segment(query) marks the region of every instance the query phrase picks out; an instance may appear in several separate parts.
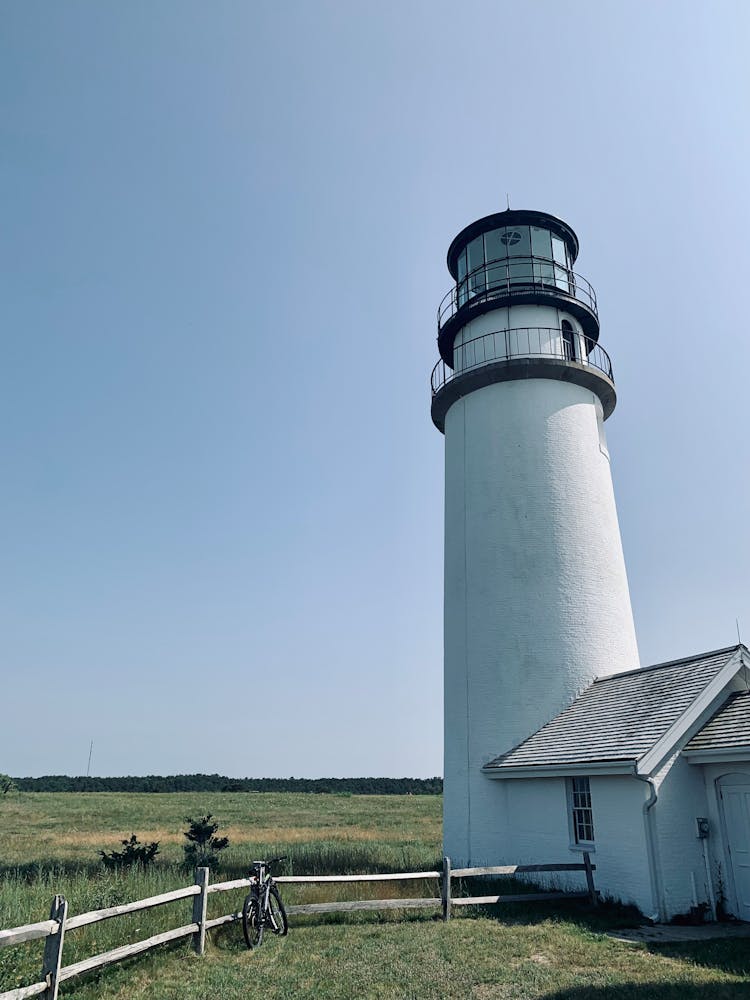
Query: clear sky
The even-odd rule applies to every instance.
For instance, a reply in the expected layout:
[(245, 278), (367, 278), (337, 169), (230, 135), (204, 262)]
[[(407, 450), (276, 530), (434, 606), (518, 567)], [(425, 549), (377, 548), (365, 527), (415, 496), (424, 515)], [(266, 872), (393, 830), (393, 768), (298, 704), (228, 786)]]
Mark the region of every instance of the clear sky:
[(429, 373), (437, 357), (435, 311), (450, 282), (444, 255), (453, 235), (475, 218), (510, 206), (550, 211), (572, 224), (582, 242), (578, 268), (598, 290), (603, 344), (612, 356), (620, 401), (607, 433), (643, 664), (736, 642), (735, 617), (750, 641), (748, 382), (750, 10), (745, 0), (417, 2), (181, 0), (4, 0), (0, 5), (0, 315), (0, 554), (0, 770), (15, 774), (84, 773), (93, 738), (92, 774), (218, 772), (236, 776), (433, 775), (442, 771), (442, 626), (443, 440), (429, 418)]

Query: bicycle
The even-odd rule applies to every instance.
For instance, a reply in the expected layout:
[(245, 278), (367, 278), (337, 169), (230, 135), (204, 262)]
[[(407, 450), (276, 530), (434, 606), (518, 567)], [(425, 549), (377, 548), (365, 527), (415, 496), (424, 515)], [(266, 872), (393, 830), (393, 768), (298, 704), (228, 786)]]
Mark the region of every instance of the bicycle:
[(265, 861), (257, 861), (252, 864), (251, 871), (252, 887), (243, 904), (242, 915), (243, 932), (248, 949), (258, 948), (262, 944), (264, 928), (268, 926), (275, 935), (285, 936), (288, 932), (288, 919), (278, 890), (268, 870), (272, 864), (286, 860), (285, 856)]

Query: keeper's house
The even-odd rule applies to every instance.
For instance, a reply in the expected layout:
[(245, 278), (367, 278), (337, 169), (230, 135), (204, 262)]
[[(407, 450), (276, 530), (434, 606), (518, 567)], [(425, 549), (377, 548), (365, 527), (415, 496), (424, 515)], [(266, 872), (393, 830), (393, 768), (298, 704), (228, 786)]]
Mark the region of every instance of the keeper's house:
[(743, 645), (714, 652), (596, 679), (572, 704), (526, 740), (485, 765), (482, 773), (501, 787), (499, 798), (512, 818), (510, 854), (521, 859), (559, 857), (561, 846), (593, 852), (600, 891), (636, 904), (649, 917), (663, 920), (701, 904), (715, 918), (716, 908), (750, 921), (750, 655)]

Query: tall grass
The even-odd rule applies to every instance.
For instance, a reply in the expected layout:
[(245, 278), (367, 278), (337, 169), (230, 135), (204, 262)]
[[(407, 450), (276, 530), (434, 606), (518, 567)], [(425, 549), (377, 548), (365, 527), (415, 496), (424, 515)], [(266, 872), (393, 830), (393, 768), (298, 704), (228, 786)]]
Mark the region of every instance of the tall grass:
[[(631, 921), (633, 914), (617, 914), (602, 906), (594, 913), (574, 902), (554, 904), (511, 904), (495, 909), (458, 908), (450, 924), (442, 924), (436, 911), (362, 912), (293, 918), (291, 935), (282, 939), (272, 937), (257, 954), (246, 952), (238, 926), (213, 931), (205, 957), (193, 960), (187, 940), (63, 985), (60, 996), (78, 1000), (201, 1000), (242, 996), (248, 1000), (350, 1000), (355, 997), (443, 1000), (505, 998), (516, 1000), (623, 1000), (637, 995), (642, 1000), (737, 1000), (750, 994), (745, 941), (730, 942), (723, 949), (683, 946), (667, 959), (618, 944), (594, 932)], [(290, 860), (277, 868), (277, 874), (327, 874), (438, 870), (440, 851), (440, 799), (282, 794), (25, 794), (0, 803), (0, 928), (47, 919), (53, 894), (63, 892), (73, 914), (152, 896), (190, 883), (193, 875), (180, 865), (184, 816), (211, 812), (226, 823), (231, 842), (221, 872), (212, 874), (211, 882), (244, 875), (252, 859), (287, 854)], [(192, 900), (186, 900), (67, 932), (64, 965), (190, 922)], [(436, 896), (436, 880), (420, 882), (282, 886), (286, 903), (392, 896)], [(143, 840), (161, 839), (163, 851), (152, 867), (121, 872), (104, 870), (96, 850), (110, 850), (133, 831)], [(0, 992), (38, 980), (43, 941), (0, 950)], [(240, 909), (243, 889), (209, 896), (209, 917)], [(530, 885), (466, 881), (456, 893), (524, 891)]]
[[(48, 919), (52, 897), (59, 892), (68, 899), (70, 915), (107, 907), (162, 893), (190, 882), (184, 871), (174, 866), (154, 866), (148, 869), (134, 869), (120, 873), (100, 869), (75, 871), (52, 865), (47, 868), (37, 866), (35, 872), (26, 868), (16, 872), (6, 870), (0, 883), (0, 927), (7, 928)], [(75, 930), (65, 936), (64, 963), (69, 964), (102, 951), (146, 937), (190, 920), (189, 900), (182, 900), (157, 909), (129, 915)], [(42, 940), (0, 950), (0, 991), (38, 980), (44, 946)]]
[[(8, 928), (47, 919), (52, 898), (58, 892), (67, 898), (71, 915), (137, 900), (191, 884), (193, 874), (180, 864), (156, 862), (147, 868), (136, 867), (123, 871), (110, 871), (94, 860), (82, 865), (38, 862), (4, 867), (0, 881), (0, 928)], [(346, 874), (430, 870), (438, 866), (433, 845), (409, 845), (378, 842), (348, 844), (333, 842), (301, 843), (292, 844), (278, 843), (247, 843), (240, 848), (227, 849), (220, 872), (211, 873), (212, 883), (246, 876), (250, 860), (288, 854), (288, 860), (277, 866), (276, 874)], [(191, 898), (70, 931), (65, 938), (64, 957), (65, 965), (191, 922)], [(412, 883), (383, 883), (374, 885), (283, 886), (284, 899), (289, 903), (416, 894)], [(0, 950), (0, 991), (36, 981), (41, 965), (44, 941), (38, 941)], [(209, 918), (241, 909), (245, 889), (209, 895)], [(434, 895), (435, 886), (418, 894)]]

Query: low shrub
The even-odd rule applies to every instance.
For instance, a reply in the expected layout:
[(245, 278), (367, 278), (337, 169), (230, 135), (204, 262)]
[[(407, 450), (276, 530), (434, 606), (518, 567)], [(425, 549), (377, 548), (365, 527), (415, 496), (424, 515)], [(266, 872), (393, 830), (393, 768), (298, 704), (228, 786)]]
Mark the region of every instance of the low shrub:
[(103, 851), (98, 852), (105, 867), (110, 869), (127, 868), (137, 865), (145, 867), (151, 864), (154, 860), (159, 848), (159, 841), (146, 844), (139, 842), (135, 832), (130, 838), (121, 840), (124, 850), (107, 852)]

